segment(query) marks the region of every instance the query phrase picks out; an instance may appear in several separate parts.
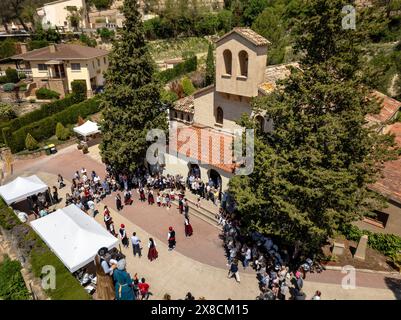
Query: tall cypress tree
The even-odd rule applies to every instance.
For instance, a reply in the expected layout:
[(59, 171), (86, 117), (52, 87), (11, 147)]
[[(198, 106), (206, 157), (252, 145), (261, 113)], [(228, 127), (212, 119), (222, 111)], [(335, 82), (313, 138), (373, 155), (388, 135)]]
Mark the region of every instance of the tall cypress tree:
[(212, 44), (209, 44), (208, 52), (207, 56), (206, 65), (206, 75), (205, 82), (206, 86), (208, 86), (214, 83), (215, 83), (215, 66), (214, 59), (213, 48)]
[(113, 44), (113, 50), (109, 57), (110, 63), (106, 76), (105, 92), (102, 96), (103, 113), (104, 121), (102, 129), (103, 139), (100, 147), (102, 158), (105, 162), (110, 164), (117, 170), (133, 171), (139, 166), (143, 164), (147, 149), (150, 143), (145, 140), (148, 130), (157, 128), (167, 130), (167, 113), (160, 100), (160, 86), (154, 79), (154, 64), (145, 42), (142, 23), (137, 1), (125, 0), (122, 10), (125, 16), (125, 20), (120, 39)]
[[(341, 8), (348, 3), (343, 0), (310, 0), (305, 18), (298, 27), (297, 48), (305, 54), (301, 64), (302, 71), (294, 70), (288, 80), (284, 81), (282, 89), (269, 96), (253, 101), (253, 109), (266, 111), (266, 117), (274, 121), (274, 130), (269, 133), (258, 132), (255, 144), (255, 170), (250, 176), (233, 178), (230, 182), (230, 191), (237, 203), (237, 209), (243, 219), (243, 225), (249, 229), (253, 229), (273, 235), (289, 246), (300, 240), (304, 252), (318, 250), (328, 237), (334, 236), (343, 225), (358, 219), (382, 205), (382, 199), (369, 190), (369, 185), (375, 182), (379, 176), (382, 162), (396, 156), (392, 149), (393, 137), (378, 134), (366, 125), (365, 114), (377, 111), (379, 103), (368, 98), (369, 92), (363, 84), (363, 70), (361, 46), (367, 29), (359, 24), (357, 30), (342, 30)], [(249, 118), (242, 124), (249, 124)]]

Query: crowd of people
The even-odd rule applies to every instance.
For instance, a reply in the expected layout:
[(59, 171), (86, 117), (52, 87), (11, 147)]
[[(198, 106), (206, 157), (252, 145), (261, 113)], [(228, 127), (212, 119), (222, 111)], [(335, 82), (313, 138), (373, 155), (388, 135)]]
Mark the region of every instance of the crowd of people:
[[(134, 175), (116, 174), (107, 166), (104, 180), (94, 171), (89, 172), (84, 168), (76, 171), (73, 176), (70, 191), (66, 194), (65, 205), (74, 204), (89, 215), (95, 217), (99, 212), (96, 205), (114, 191), (117, 211), (121, 211), (124, 207), (133, 205), (136, 194), (140, 202), (147, 202), (150, 207), (154, 205), (167, 209), (171, 208), (172, 201), (177, 200), (179, 213), (183, 215), (185, 236), (190, 237), (193, 233), (193, 229), (189, 221), (189, 206), (188, 201), (185, 197), (185, 179), (181, 176), (161, 176), (157, 175), (151, 176), (146, 170), (140, 169)], [(116, 261), (108, 262), (101, 257), (106, 253), (100, 250), (97, 259), (97, 274), (100, 278), (100, 283), (108, 283), (108, 289), (101, 286), (97, 288), (97, 295), (99, 299), (119, 299), (123, 300), (142, 299), (147, 299), (149, 295), (146, 289), (147, 284), (143, 284), (144, 279), (139, 280), (134, 277), (131, 282), (125, 270), (125, 262)], [(110, 210), (107, 205), (103, 207), (103, 219), (106, 229), (114, 236), (119, 238), (123, 247), (128, 249), (131, 244), (134, 257), (142, 257), (142, 242), (135, 231), (130, 237), (125, 225), (121, 224), (118, 231), (114, 224)], [(153, 238), (148, 238), (148, 258), (150, 262), (158, 258), (157, 245)], [(170, 251), (176, 248), (176, 237), (174, 228), (170, 226), (167, 233), (168, 246)], [(118, 284), (124, 288), (123, 293), (116, 288), (114, 294), (110, 293), (111, 282), (114, 287)], [(59, 188), (65, 187), (64, 179), (59, 173), (58, 178)], [(133, 288), (133, 295), (127, 293), (127, 287)], [(120, 296), (116, 293), (120, 292)]]
[[(170, 209), (172, 201), (178, 200), (178, 212), (184, 216), (185, 235), (190, 236), (194, 233), (189, 220), (189, 203), (185, 196), (186, 187), (198, 196), (198, 207), (202, 198), (209, 200), (216, 204), (221, 198), (218, 185), (211, 180), (207, 183), (202, 182), (196, 169), (192, 169), (186, 180), (181, 175), (150, 175), (148, 171), (143, 168), (137, 170), (134, 175), (116, 174), (108, 165), (105, 176), (102, 180), (94, 170), (89, 173), (85, 168), (75, 172), (72, 181), (70, 192), (66, 194), (65, 205), (74, 204), (93, 217), (100, 213), (95, 206), (114, 191), (117, 211), (120, 211), (126, 206), (132, 206), (136, 194), (139, 201), (144, 202), (150, 206), (154, 205)], [(218, 223), (223, 229), (222, 236), (227, 254), (228, 278), (235, 277), (236, 281), (240, 283), (240, 264), (244, 269), (251, 267), (256, 271), (259, 282), (261, 293), (258, 299), (268, 300), (305, 299), (305, 295), (302, 289), (305, 275), (302, 271), (290, 267), (290, 256), (285, 249), (281, 250), (268, 238), (261, 241), (261, 235), (256, 233), (246, 236), (240, 235), (240, 221), (225, 210), (223, 205), (217, 217)], [(130, 281), (125, 273), (125, 265), (115, 263), (106, 267), (100, 256), (99, 262), (104, 274), (113, 275), (114, 297), (118, 299), (148, 299), (148, 286), (144, 279), (138, 280), (135, 275)], [(123, 224), (116, 230), (109, 208), (104, 205), (103, 212), (104, 222), (107, 230), (115, 236), (120, 238), (122, 246), (128, 249), (131, 244), (133, 256), (142, 256), (142, 243), (135, 231), (131, 237)], [(59, 201), (57, 188), (53, 186), (53, 193), (49, 192), (45, 195), (39, 195), (33, 205), (39, 216), (42, 209), (49, 205)], [(155, 240), (150, 237), (147, 242), (148, 252), (147, 257), (152, 262), (159, 257)], [(174, 228), (170, 226), (167, 232), (168, 249), (173, 250), (176, 246), (176, 237)], [(121, 288), (116, 288), (117, 283), (122, 287), (131, 286), (133, 294), (128, 296), (124, 295), (118, 296), (117, 293), (121, 294)], [(59, 189), (65, 186), (63, 178), (60, 174), (58, 177)], [(317, 292), (313, 299), (320, 299), (321, 292)]]
[[(126, 206), (132, 205), (134, 201), (134, 195), (138, 194), (138, 200), (142, 202), (146, 202), (151, 206), (156, 205), (170, 210), (172, 201), (177, 200), (179, 213), (183, 215), (185, 235), (189, 238), (193, 233), (193, 229), (190, 223), (188, 201), (185, 197), (185, 180), (181, 175), (174, 176), (150, 175), (148, 171), (142, 168), (137, 170), (135, 174), (131, 175), (121, 174), (115, 174), (110, 167), (107, 167), (105, 178), (101, 179), (97, 173), (93, 170), (89, 175), (85, 168), (75, 172), (72, 181), (70, 193), (66, 193), (65, 205), (73, 204), (77, 205), (80, 209), (94, 217), (100, 212), (96, 208), (96, 204), (101, 201), (113, 192), (115, 192), (115, 201), (117, 210), (120, 211)], [(125, 228), (116, 229), (108, 207), (106, 205), (103, 210), (104, 222), (107, 230), (115, 236), (120, 236), (125, 248), (128, 244), (128, 236), (126, 235)], [(170, 250), (175, 249), (175, 236), (169, 235)], [(64, 185), (63, 176), (59, 175), (58, 179), (61, 189)], [(169, 229), (169, 233), (176, 232)]]
[[(240, 277), (239, 270), (241, 264), (244, 270), (250, 266), (256, 271), (261, 294), (256, 298), (262, 300), (305, 300), (306, 296), (302, 289), (305, 276), (304, 270), (300, 267), (293, 264), (295, 255), (290, 255), (287, 249), (280, 250), (271, 238), (266, 238), (256, 232), (246, 236), (240, 233), (240, 222), (235, 216), (220, 208), (218, 219), (218, 224), (223, 227), (222, 236), (227, 257), (227, 266), (229, 267), (228, 278), (235, 277), (236, 281), (240, 283)], [(312, 298), (314, 300), (320, 300), (321, 293), (318, 290)]]
[(41, 218), (47, 215), (54, 210), (50, 207), (60, 202), (58, 193), (58, 189), (55, 185), (51, 188), (48, 188), (48, 191), (39, 193), (39, 194), (28, 197), (28, 203), (30, 211), (34, 215), (36, 219)]
[(197, 195), (197, 206), (200, 207), (201, 199), (205, 199), (212, 202), (217, 206), (220, 200), (222, 195), (220, 191), (221, 187), (221, 179), (217, 179), (215, 182), (210, 176), (207, 183), (203, 182), (200, 176), (200, 171), (198, 167), (193, 167), (190, 171), (188, 175), (186, 183), (190, 191), (196, 195)]

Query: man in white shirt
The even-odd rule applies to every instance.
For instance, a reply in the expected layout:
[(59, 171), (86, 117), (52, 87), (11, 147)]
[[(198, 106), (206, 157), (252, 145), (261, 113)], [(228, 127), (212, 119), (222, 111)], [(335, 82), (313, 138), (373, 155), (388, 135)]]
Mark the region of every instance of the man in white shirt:
[(87, 203), (87, 204), (89, 208), (89, 212), (92, 217), (95, 217), (95, 203), (91, 200), (90, 199)]
[(132, 245), (133, 249), (133, 254), (135, 258), (136, 254), (138, 254), (140, 258), (141, 256), (141, 250), (140, 245), (141, 241), (138, 236), (137, 238), (136, 232), (134, 232), (132, 237), (131, 238)]

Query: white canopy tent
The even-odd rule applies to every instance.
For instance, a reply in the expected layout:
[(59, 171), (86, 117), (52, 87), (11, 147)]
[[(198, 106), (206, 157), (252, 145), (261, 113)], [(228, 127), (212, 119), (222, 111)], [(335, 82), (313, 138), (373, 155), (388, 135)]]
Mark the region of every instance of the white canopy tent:
[(86, 137), (100, 132), (100, 130), (98, 124), (89, 120), (83, 124), (74, 128), (73, 127), (74, 132), (75, 132), (82, 136)]
[(8, 205), (17, 202), (27, 199), (28, 197), (48, 190), (48, 186), (41, 180), (35, 175), (27, 177), (18, 177), (9, 183), (0, 187), (0, 195)]
[(39, 219), (35, 220), (30, 223), (34, 230), (51, 249), (71, 272), (75, 272), (92, 261), (101, 247), (106, 247), (109, 249), (115, 248), (119, 240), (113, 236), (97, 222), (73, 204), (66, 207)]

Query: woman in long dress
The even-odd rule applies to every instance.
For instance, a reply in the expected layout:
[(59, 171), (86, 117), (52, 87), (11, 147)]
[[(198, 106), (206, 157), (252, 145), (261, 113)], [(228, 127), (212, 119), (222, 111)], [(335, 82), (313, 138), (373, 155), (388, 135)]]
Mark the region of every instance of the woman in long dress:
[(190, 223), (189, 222), (189, 217), (187, 216), (186, 215), (184, 223), (185, 225), (185, 236), (188, 237), (192, 236), (193, 232), (193, 229)]
[(169, 227), (168, 240), (168, 245), (169, 249), (168, 250), (170, 251), (174, 249), (176, 245), (175, 232), (171, 226)]
[(154, 238), (149, 238), (148, 247), (149, 249), (148, 254), (148, 258), (151, 262), (152, 261), (158, 258), (158, 252), (156, 248), (156, 245), (153, 239)]
[(122, 208), (122, 203), (120, 194), (117, 194), (115, 198), (116, 202), (116, 206), (118, 211), (122, 210), (123, 206)]
[(149, 205), (153, 205), (154, 203), (154, 199), (153, 192), (154, 191), (150, 190), (148, 192), (148, 203)]
[(103, 258), (108, 251), (108, 249), (104, 247), (99, 250), (95, 258), (95, 262), (97, 281), (96, 289), (97, 299), (100, 300), (115, 300), (115, 290), (112, 277), (115, 267), (114, 265), (110, 266), (108, 262)]
[(129, 246), (129, 242), (128, 238), (126, 234), (125, 225), (123, 224), (121, 224), (119, 231), (119, 235), (121, 239), (122, 243), (125, 248), (128, 248)]
[(129, 273), (125, 269), (126, 265), (125, 258), (118, 261), (116, 270), (114, 270), (113, 277), (115, 284), (115, 294), (116, 300), (135, 300), (133, 288), (133, 282), (131, 277)]
[(124, 195), (124, 205), (132, 205), (133, 201), (132, 199), (132, 195), (131, 191), (127, 190), (125, 190)]

